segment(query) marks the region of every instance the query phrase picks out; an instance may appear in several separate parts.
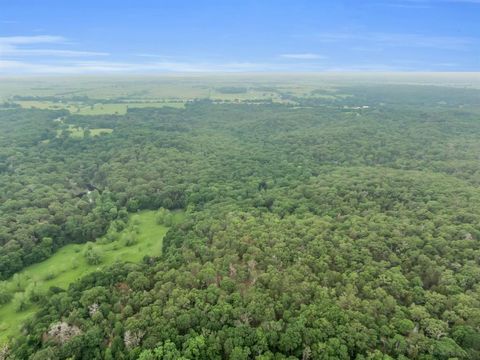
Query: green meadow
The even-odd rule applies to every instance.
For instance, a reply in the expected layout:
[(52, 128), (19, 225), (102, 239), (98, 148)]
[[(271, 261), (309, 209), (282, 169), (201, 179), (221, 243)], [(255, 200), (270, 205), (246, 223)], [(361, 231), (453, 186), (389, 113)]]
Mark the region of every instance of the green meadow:
[[(2, 288), (8, 290), (14, 298), (6, 304), (0, 305), (0, 341), (3, 341), (19, 332), (22, 322), (34, 313), (37, 308), (35, 304), (28, 303), (19, 311), (19, 302), (31, 289), (40, 294), (44, 294), (53, 286), (65, 289), (74, 281), (89, 273), (117, 262), (139, 262), (146, 256), (155, 256), (161, 254), (163, 238), (168, 230), (168, 227), (157, 223), (157, 211), (143, 211), (130, 216), (127, 227), (112, 241), (108, 234), (98, 239), (95, 243), (75, 244), (70, 244), (63, 247), (47, 260), (28, 267), (10, 279), (1, 283)], [(170, 224), (179, 223), (183, 217), (183, 212), (176, 212), (171, 215)], [(96, 255), (98, 259), (95, 263), (89, 262), (86, 255), (87, 251)], [(134, 240), (131, 239), (134, 233)]]
[(135, 102), (109, 103), (105, 104), (101, 103), (97, 103), (92, 105), (88, 105), (80, 102), (73, 102), (69, 101), (61, 102), (57, 102), (37, 100), (22, 100), (14, 102), (24, 108), (30, 108), (54, 110), (68, 110), (71, 114), (82, 115), (125, 115), (128, 109), (139, 108), (148, 108), (152, 107), (157, 108), (164, 107), (183, 108), (185, 107), (185, 103), (181, 101), (155, 101)]
[[(70, 137), (75, 138), (83, 138), (85, 135), (85, 129), (81, 127), (78, 127), (73, 125), (69, 125), (68, 129), (65, 130), (68, 131)], [(90, 136), (97, 136), (105, 134), (113, 133), (113, 129), (107, 128), (92, 128), (94, 129), (89, 129), (90, 133)], [(63, 130), (59, 129), (57, 131), (57, 138), (61, 136)]]

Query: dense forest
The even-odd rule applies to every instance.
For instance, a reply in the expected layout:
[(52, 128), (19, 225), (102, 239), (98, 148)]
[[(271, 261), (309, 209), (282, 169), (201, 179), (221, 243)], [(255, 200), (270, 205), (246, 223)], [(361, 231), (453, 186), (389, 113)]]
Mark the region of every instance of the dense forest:
[[(48, 293), (33, 294), (29, 300), (39, 311), (24, 323), (21, 335), (11, 339), (0, 351), (0, 359), (233, 359), (423, 359), (480, 359), (480, 90), (433, 86), (341, 86), (337, 90), (347, 96), (302, 96), (282, 92), (282, 98), (296, 103), (218, 103), (208, 100), (189, 101), (184, 109), (166, 108), (129, 109), (125, 115), (74, 115), (64, 110), (6, 108), (0, 110), (0, 280), (7, 280), (29, 265), (43, 261), (67, 244), (94, 241), (113, 227), (122, 229), (130, 214), (143, 210), (184, 210), (185, 218), (171, 227), (164, 238), (162, 256), (148, 256), (140, 263), (121, 262), (88, 275), (64, 289), (52, 286)], [(10, 302), (12, 296), (0, 282), (0, 304)], [(245, 93), (244, 87), (221, 87), (224, 93)], [(81, 137), (72, 136), (72, 127), (84, 129)], [(93, 136), (94, 129), (112, 129), (109, 133)]]

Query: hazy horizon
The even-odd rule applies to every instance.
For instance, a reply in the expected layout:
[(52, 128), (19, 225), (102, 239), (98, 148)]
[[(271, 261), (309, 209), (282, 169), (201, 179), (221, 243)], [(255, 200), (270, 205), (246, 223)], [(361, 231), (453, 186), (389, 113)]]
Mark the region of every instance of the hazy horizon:
[(285, 1), (231, 1), (227, 3), (215, 0), (197, 2), (189, 0), (177, 1), (116, 2), (112, 1), (71, 3), (54, 0), (38, 2), (22, 0), (3, 4), (0, 19), (0, 76), (122, 74), (120, 75), (150, 74), (271, 73), (364, 72), (480, 72), (480, 0), (372, 0), (359, 2), (350, 0), (321, 2), (302, 0), (293, 2)]

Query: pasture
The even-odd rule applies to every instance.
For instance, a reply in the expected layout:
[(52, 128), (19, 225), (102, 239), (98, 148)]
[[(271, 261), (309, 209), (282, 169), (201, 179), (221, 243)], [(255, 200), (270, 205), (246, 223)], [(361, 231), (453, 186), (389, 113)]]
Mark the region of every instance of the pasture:
[[(0, 283), (0, 291), (9, 291), (13, 297), (11, 301), (0, 306), (0, 342), (5, 341), (8, 337), (13, 336), (19, 332), (21, 323), (36, 311), (37, 306), (29, 302), (23, 306), (19, 306), (19, 301), (26, 297), (26, 293), (34, 291), (39, 294), (45, 294), (50, 287), (68, 288), (69, 284), (89, 273), (117, 262), (139, 262), (146, 256), (157, 256), (161, 254), (163, 238), (168, 230), (167, 226), (157, 224), (156, 217), (157, 211), (144, 211), (131, 215), (126, 228), (112, 241), (108, 234), (98, 239), (95, 243), (71, 244), (64, 246), (48, 259), (42, 262), (29, 266), (10, 279)], [(89, 262), (85, 255), (87, 251), (97, 254), (100, 261), (96, 264)], [(183, 212), (174, 212), (172, 216), (172, 224), (182, 222)], [(134, 232), (134, 241), (130, 240)]]
[(81, 102), (69, 101), (64, 101), (60, 102), (56, 101), (36, 100), (17, 100), (14, 102), (24, 108), (29, 108), (55, 110), (68, 110), (71, 114), (80, 115), (126, 115), (128, 108), (141, 108), (152, 107), (156, 108), (165, 107), (184, 108), (185, 106), (184, 101), (166, 101), (130, 102), (108, 103), (97, 103), (89, 105)]
[[(69, 134), (70, 137), (80, 139), (84, 138), (86, 130), (84, 128), (75, 126), (70, 124), (68, 128), (66, 129), (65, 129)], [(92, 128), (94, 129), (89, 129), (90, 133), (89, 137), (90, 136), (99, 136), (105, 134), (109, 134), (113, 132), (113, 129), (107, 128)], [(57, 129), (57, 138), (59, 138), (62, 134), (63, 129)]]

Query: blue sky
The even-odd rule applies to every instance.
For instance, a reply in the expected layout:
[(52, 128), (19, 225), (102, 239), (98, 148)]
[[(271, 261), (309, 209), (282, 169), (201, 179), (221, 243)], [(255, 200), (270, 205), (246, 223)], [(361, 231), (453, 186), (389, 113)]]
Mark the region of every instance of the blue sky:
[(202, 72), (308, 71), (480, 71), (480, 0), (339, 0), (335, 1), (309, 0), (178, 0), (174, 1), (120, 0), (71, 1), (47, 0), (0, 0), (0, 75), (122, 73)]

